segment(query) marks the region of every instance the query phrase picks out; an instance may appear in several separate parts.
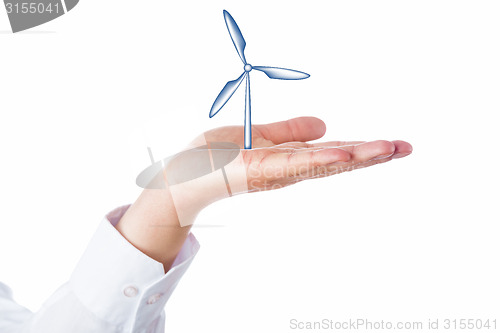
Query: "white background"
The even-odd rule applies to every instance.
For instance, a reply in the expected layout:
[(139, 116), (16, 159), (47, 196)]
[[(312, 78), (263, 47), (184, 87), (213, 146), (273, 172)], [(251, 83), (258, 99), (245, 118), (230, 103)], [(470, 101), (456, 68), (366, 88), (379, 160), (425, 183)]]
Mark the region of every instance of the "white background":
[(225, 83), (238, 77), (243, 68), (225, 27), (222, 10), (227, 9), (238, 23), (247, 42), (247, 58), (251, 64), (287, 67), (311, 73), (311, 78), (301, 81), (270, 80), (260, 72), (252, 73), (252, 107), (254, 123), (265, 123), (305, 115), (318, 116), (328, 124), (327, 140), (403, 139), (412, 143), (415, 152), (405, 159), (321, 180), (308, 181), (279, 191), (239, 196), (216, 203), (200, 214), (197, 224), (220, 224), (224, 227), (192, 229), (203, 247), (167, 305), (167, 332), (290, 332), (289, 319), (309, 321), (324, 319), (423, 320), (430, 318), (496, 318), (500, 326), (498, 175), (499, 153), (498, 115), (500, 111), (500, 4), (496, 1), (225, 1), (166, 1), (82, 0), (72, 11), (58, 19), (24, 33), (12, 34), (5, 11), (0, 10), (0, 199), (0, 279), (12, 287), (17, 301), (35, 311), (59, 285), (66, 281), (104, 213), (119, 205), (132, 202), (140, 191), (134, 184), (136, 174), (149, 163), (145, 145), (151, 145), (157, 158), (173, 154), (205, 129), (231, 124), (243, 124), (244, 89), (240, 90), (214, 119), (207, 117), (211, 104)]

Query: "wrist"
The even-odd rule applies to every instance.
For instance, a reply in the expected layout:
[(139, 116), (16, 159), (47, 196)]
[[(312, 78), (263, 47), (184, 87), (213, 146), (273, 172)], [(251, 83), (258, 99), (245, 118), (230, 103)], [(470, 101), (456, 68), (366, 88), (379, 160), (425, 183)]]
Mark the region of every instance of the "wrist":
[(164, 190), (157, 190), (145, 189), (131, 206), (116, 225), (116, 228), (122, 235), (126, 239), (139, 250), (153, 259), (160, 262), (164, 265), (165, 272), (169, 270), (186, 239), (190, 230), (190, 225), (186, 227), (182, 227), (179, 223), (176, 210), (168, 191)]

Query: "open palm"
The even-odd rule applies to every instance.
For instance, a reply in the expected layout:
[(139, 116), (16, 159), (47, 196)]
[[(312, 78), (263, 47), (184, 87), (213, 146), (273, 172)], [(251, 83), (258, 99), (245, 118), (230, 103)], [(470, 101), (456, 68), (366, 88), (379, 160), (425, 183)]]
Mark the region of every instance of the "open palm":
[(243, 149), (243, 126), (231, 126), (214, 129), (206, 132), (194, 141), (192, 145), (203, 144), (207, 142), (231, 142), (236, 144), (241, 148), (242, 158), (246, 172), (248, 191), (255, 191), (279, 188), (307, 179), (322, 177), (366, 167), (409, 155), (412, 151), (411, 145), (403, 141), (390, 141), (380, 140), (368, 142), (360, 141), (333, 141), (317, 143), (308, 143), (308, 141), (317, 140), (325, 134), (326, 128), (324, 122), (317, 118), (311, 117), (302, 117), (280, 122), (263, 125), (252, 125), (252, 135), (253, 149)]

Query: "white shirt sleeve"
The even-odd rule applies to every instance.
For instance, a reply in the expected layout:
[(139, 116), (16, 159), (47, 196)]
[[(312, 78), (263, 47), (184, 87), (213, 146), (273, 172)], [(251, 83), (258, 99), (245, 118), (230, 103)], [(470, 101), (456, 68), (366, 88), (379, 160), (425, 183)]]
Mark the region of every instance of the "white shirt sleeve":
[(0, 333), (22, 332), (29, 333), (76, 333), (103, 332), (164, 333), (164, 306), (181, 278), (191, 263), (199, 248), (196, 238), (190, 234), (169, 271), (165, 274), (163, 265), (144, 254), (128, 242), (114, 227), (129, 206), (123, 206), (109, 213), (99, 226), (68, 282), (63, 285), (46, 301), (38, 312), (33, 313), (14, 302), (9, 288), (0, 283)]

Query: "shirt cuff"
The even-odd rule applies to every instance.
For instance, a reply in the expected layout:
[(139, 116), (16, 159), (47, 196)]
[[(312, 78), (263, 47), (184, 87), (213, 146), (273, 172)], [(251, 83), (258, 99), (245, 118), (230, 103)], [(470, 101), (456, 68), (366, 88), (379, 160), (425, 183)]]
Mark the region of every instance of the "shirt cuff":
[(199, 244), (195, 237), (190, 233), (169, 271), (165, 274), (163, 264), (149, 257), (130, 244), (114, 227), (129, 207), (128, 205), (116, 209), (108, 214), (102, 221), (77, 265), (70, 279), (70, 286), (75, 294), (86, 307), (97, 317), (122, 328), (143, 328), (147, 327), (160, 316), (166, 303), (182, 276), (188, 268), (199, 249)]

